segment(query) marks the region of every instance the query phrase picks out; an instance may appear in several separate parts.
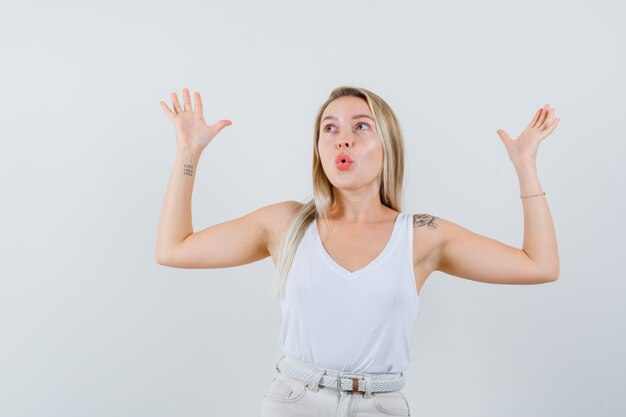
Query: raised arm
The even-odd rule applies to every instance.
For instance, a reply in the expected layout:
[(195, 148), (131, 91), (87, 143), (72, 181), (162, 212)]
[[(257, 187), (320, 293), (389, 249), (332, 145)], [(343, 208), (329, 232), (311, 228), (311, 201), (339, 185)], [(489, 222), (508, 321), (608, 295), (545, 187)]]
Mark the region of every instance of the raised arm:
[(198, 162), (203, 151), (222, 128), (232, 123), (228, 120), (222, 120), (212, 125), (207, 125), (203, 118), (202, 100), (199, 93), (195, 93), (195, 109), (192, 109), (191, 100), (188, 89), (183, 89), (184, 107), (180, 106), (175, 92), (171, 94), (173, 106), (173, 111), (163, 102), (159, 103), (174, 124), (176, 132), (177, 154), (163, 201), (157, 235), (155, 259), (159, 264), (182, 268), (215, 268), (245, 264), (268, 256), (267, 244), (268, 240), (268, 214), (272, 206), (256, 210), (249, 214), (227, 222), (209, 227), (197, 233), (193, 233), (192, 225), (191, 202), (192, 193)]
[(437, 236), (438, 242), (434, 257), (437, 270), (456, 276), (483, 282), (501, 284), (536, 284), (554, 281), (559, 277), (559, 258), (555, 231), (548, 204), (538, 179), (536, 167), (536, 156), (539, 143), (552, 132), (560, 119), (554, 119), (554, 109), (546, 105), (536, 113), (534, 118), (514, 142), (503, 129), (497, 131), (505, 146), (518, 175), (524, 215), (524, 236), (522, 248), (516, 248), (470, 231), (456, 224), (442, 219), (438, 220)]

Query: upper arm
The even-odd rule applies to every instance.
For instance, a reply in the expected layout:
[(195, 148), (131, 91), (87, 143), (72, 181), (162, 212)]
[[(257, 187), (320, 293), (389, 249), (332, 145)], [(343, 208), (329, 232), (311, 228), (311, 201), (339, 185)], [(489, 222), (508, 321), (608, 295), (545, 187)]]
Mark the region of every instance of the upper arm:
[(538, 284), (553, 281), (551, 277), (538, 269), (536, 265), (522, 249), (516, 248), (485, 236), (473, 232), (452, 222), (437, 217), (438, 230), (437, 237), (437, 243), (434, 257), (435, 269), (445, 273), (459, 277), (481, 282), (497, 284)]
[(172, 248), (160, 264), (180, 268), (221, 268), (237, 266), (251, 263), (268, 257), (270, 253), (268, 248), (277, 218), (285, 210), (281, 207), (290, 202), (282, 202), (269, 205), (255, 210), (241, 217), (205, 228), (188, 236), (183, 242)]

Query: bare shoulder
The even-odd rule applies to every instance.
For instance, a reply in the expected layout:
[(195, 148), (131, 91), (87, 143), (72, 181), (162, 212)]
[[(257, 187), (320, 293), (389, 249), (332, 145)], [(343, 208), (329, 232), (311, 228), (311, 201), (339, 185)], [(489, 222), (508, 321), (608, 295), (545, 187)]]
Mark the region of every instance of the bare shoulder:
[(441, 250), (442, 246), (450, 236), (458, 232), (460, 226), (452, 222), (441, 217), (426, 213), (413, 214), (413, 235), (414, 239), (413, 252), (415, 264), (419, 262), (426, 262), (430, 271), (439, 270)]
[(287, 200), (270, 205), (265, 207), (264, 220), (266, 224), (265, 225), (268, 235), (268, 250), (273, 257), (279, 241), (287, 226), (303, 205), (302, 203), (294, 200)]
[(429, 274), (436, 269), (437, 264), (438, 250), (441, 241), (442, 223), (446, 221), (430, 213), (415, 213), (412, 215), (413, 235), (413, 255), (414, 267), (417, 269), (419, 265), (425, 274)]

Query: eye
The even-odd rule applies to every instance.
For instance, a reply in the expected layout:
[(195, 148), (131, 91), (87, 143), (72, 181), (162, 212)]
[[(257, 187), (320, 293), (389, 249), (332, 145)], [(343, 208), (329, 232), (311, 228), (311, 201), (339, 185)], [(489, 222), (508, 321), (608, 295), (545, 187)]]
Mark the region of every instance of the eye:
[(327, 125), (323, 128), (324, 132), (328, 132), (327, 128), (328, 129), (330, 127), (332, 127), (332, 125), (328, 124), (330, 125)]
[(357, 126), (357, 127), (361, 125), (364, 125), (368, 127), (369, 130), (369, 125), (365, 123), (361, 122), (362, 123), (358, 123)]

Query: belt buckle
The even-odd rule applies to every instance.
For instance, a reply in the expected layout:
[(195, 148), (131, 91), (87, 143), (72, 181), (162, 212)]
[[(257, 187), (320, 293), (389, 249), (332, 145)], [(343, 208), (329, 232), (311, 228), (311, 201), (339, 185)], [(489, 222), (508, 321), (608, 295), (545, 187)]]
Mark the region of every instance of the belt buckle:
[(339, 391), (352, 392), (359, 392), (358, 387), (358, 382), (360, 378), (358, 377), (347, 377), (353, 381), (352, 389), (344, 390), (341, 388), (341, 384), (342, 376), (341, 373), (337, 378), (337, 388)]

